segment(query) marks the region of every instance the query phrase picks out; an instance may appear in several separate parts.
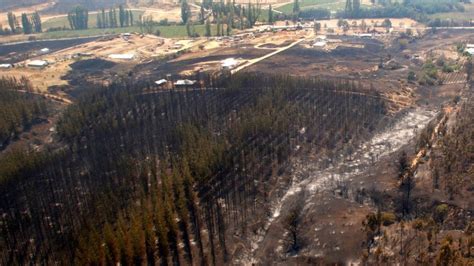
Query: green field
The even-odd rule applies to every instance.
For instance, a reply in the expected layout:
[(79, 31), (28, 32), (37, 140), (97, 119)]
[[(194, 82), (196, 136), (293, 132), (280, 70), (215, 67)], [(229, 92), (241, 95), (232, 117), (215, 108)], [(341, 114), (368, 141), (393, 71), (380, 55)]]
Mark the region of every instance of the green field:
[(430, 20), (431, 19), (437, 19), (435, 18), (444, 19), (451, 19), (459, 21), (460, 20), (469, 20), (474, 19), (474, 4), (465, 4), (464, 6), (466, 11), (462, 12), (456, 12), (440, 13), (429, 15)]
[[(335, 0), (337, 1), (331, 0), (301, 0), (300, 3), (300, 7), (303, 11), (305, 9), (320, 8), (324, 8), (329, 10), (332, 12), (336, 12), (344, 9), (345, 7), (346, 1), (344, 0)], [(282, 12), (286, 14), (291, 14), (293, 11), (293, 3), (290, 3), (275, 9)], [(363, 5), (361, 3), (361, 7), (369, 7), (371, 6)]]
[[(116, 34), (130, 32), (140, 32), (140, 28), (138, 26), (129, 27), (108, 29), (103, 29), (93, 28), (85, 30), (68, 30), (62, 31), (46, 32), (39, 35), (37, 39), (52, 39), (67, 38), (82, 37), (102, 35), (112, 34)], [(155, 27), (155, 30), (160, 29), (162, 37), (172, 38), (187, 37), (187, 33), (186, 26), (182, 25), (173, 25), (171, 26), (161, 26)], [(196, 32), (201, 36), (204, 36), (205, 30), (205, 25), (196, 25), (195, 28)], [(215, 34), (216, 28), (213, 24), (213, 34)]]
[[(300, 1), (300, 8), (302, 9), (317, 8), (326, 8), (332, 11), (336, 11), (344, 8), (345, 6), (345, 1), (335, 0), (337, 1), (331, 0), (304, 0)], [(289, 3), (276, 9), (286, 14), (291, 14), (293, 11), (293, 3)]]
[[(46, 21), (42, 23), (44, 29), (52, 28), (63, 27), (69, 28), (69, 24), (67, 16), (62, 17), (54, 18), (53, 18)], [(97, 14), (95, 13), (90, 13), (88, 19), (88, 24), (89, 28), (93, 28), (96, 27), (97, 23)], [(144, 11), (132, 11), (134, 19), (134, 21), (138, 20), (139, 16), (143, 15)], [(108, 16), (108, 12), (106, 12), (107, 17)]]

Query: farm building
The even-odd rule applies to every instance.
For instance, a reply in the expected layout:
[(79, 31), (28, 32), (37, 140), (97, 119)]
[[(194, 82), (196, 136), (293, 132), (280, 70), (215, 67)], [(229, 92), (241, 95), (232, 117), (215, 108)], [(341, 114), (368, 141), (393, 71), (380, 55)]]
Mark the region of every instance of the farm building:
[(135, 55), (133, 54), (111, 54), (110, 53), (109, 58), (113, 59), (130, 60), (134, 59)]
[(43, 60), (33, 60), (27, 63), (28, 68), (29, 67), (36, 68), (43, 68), (47, 66), (48, 64), (48, 62)]
[(177, 80), (174, 84), (175, 86), (180, 87), (191, 86), (195, 84), (197, 82), (194, 80), (190, 80), (187, 79), (183, 80)]
[(221, 60), (221, 65), (222, 69), (229, 70), (230, 70), (238, 66), (242, 63), (240, 60), (236, 60), (235, 58), (228, 58), (222, 61)]
[(326, 41), (318, 41), (314, 43), (313, 42), (313, 47), (317, 47), (322, 48), (320, 47), (325, 47), (327, 43)]

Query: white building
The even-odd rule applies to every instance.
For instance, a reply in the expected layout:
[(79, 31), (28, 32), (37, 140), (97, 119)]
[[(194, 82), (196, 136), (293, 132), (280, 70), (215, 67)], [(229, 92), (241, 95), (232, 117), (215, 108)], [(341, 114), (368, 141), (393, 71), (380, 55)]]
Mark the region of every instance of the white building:
[(135, 55), (133, 54), (111, 54), (110, 53), (109, 58), (113, 59), (130, 60), (134, 59)]
[(155, 81), (155, 84), (159, 86), (166, 84), (168, 81), (165, 79), (161, 79), (157, 81)]
[(466, 52), (470, 54), (470, 55), (474, 55), (474, 47), (472, 48), (468, 48), (464, 51)]
[(43, 68), (47, 66), (48, 64), (48, 62), (43, 60), (31, 60), (33, 61), (29, 61), (27, 64), (28, 67), (39, 68)]
[(9, 69), (13, 67), (12, 64), (0, 64), (0, 68), (5, 69)]
[(313, 42), (313, 47), (317, 47), (321, 48), (326, 46), (327, 42), (325, 41), (318, 41), (314, 43)]
[(224, 69), (230, 70), (236, 67), (240, 64), (240, 61), (235, 59), (236, 58), (228, 58), (222, 61), (221, 62), (221, 67)]
[(195, 84), (197, 82), (194, 80), (190, 80), (184, 79), (186, 80), (178, 80), (173, 84), (176, 86), (191, 86)]

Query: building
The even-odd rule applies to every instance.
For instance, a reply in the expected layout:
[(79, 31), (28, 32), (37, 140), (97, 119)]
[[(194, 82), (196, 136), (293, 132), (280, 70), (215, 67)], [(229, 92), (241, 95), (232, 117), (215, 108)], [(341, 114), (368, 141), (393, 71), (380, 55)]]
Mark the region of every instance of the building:
[(197, 82), (194, 80), (190, 80), (187, 79), (183, 80), (178, 80), (173, 84), (177, 87), (182, 87), (191, 86), (195, 84)]
[(0, 69), (9, 69), (13, 67), (12, 64), (0, 64)]
[(29, 61), (27, 64), (28, 67), (37, 68), (43, 68), (47, 66), (48, 66), (48, 62), (43, 60), (31, 60), (33, 61)]
[(135, 55), (133, 54), (111, 54), (110, 53), (109, 58), (114, 59), (127, 60), (131, 60), (135, 58)]
[(466, 44), (466, 48), (474, 48), (474, 44)]
[(157, 81), (155, 81), (155, 83), (156, 85), (161, 86), (167, 83), (168, 81), (165, 79), (161, 79)]
[(233, 69), (241, 64), (241, 61), (234, 58), (228, 58), (222, 61), (221, 60), (221, 65), (222, 69), (226, 70), (230, 70)]
[(326, 46), (327, 42), (325, 41), (318, 41), (314, 43), (313, 42), (313, 47), (316, 47), (321, 48)]
[(471, 55), (474, 55), (474, 47), (472, 48), (468, 48), (464, 51)]

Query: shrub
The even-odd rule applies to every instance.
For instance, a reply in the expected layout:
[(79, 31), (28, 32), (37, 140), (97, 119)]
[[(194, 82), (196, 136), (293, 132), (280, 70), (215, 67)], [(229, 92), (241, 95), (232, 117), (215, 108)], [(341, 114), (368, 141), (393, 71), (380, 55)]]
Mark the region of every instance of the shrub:
[(382, 212), (381, 219), (382, 223), (384, 226), (388, 226), (394, 223), (395, 223), (396, 219), (396, 215), (394, 213), (390, 212)]

